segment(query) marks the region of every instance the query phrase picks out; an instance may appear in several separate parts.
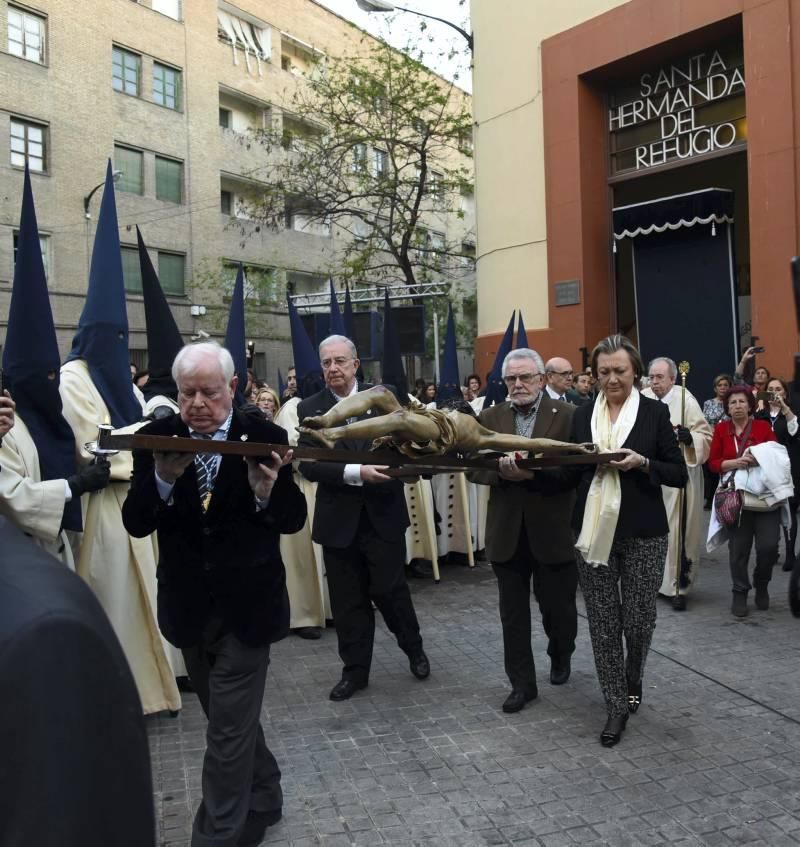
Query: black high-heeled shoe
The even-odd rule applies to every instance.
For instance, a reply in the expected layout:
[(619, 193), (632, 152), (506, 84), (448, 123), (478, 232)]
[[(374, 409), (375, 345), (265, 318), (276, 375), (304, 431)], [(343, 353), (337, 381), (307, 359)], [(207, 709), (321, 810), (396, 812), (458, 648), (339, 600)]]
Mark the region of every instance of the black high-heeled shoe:
[(628, 681), (628, 708), (630, 714), (635, 714), (640, 706), (642, 701), (642, 682), (635, 684)]
[(629, 715), (626, 713), (619, 716), (610, 716), (600, 736), (601, 745), (608, 748), (615, 746), (621, 740), (621, 736), (625, 729)]

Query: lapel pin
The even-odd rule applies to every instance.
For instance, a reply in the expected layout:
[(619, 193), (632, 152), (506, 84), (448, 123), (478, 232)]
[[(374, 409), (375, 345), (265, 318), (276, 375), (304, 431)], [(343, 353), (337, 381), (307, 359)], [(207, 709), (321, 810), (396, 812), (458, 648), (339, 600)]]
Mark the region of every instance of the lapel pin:
[(240, 440), (244, 442), (248, 440), (248, 436), (247, 434), (243, 434), (240, 436)]

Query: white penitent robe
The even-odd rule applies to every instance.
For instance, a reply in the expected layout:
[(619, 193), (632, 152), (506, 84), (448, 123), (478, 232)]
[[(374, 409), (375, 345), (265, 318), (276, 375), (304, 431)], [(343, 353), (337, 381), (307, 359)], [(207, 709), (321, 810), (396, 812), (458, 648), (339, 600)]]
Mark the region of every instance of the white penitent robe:
[[(111, 482), (104, 490), (84, 495), (82, 504), (84, 528), (76, 571), (86, 581), (100, 601), (121, 643), (135, 680), (145, 714), (180, 708), (181, 700), (156, 619), (156, 535), (138, 539), (129, 536), (122, 523), (122, 505), (128, 492), (132, 470), (132, 452), (125, 451), (111, 457)], [(85, 443), (96, 440), (98, 424), (109, 423), (108, 409), (93, 383), (85, 360), (73, 360), (62, 366), (60, 387), (64, 414), (75, 436), (79, 466), (92, 461), (94, 457), (83, 448)], [(137, 423), (120, 431), (135, 431), (143, 424)]]
[(424, 479), (419, 479), (416, 483), (404, 485), (404, 491), (410, 524), (406, 531), (405, 537), (406, 547), (406, 564), (415, 559), (421, 559), (431, 561), (434, 568), (435, 580), (439, 578), (436, 572), (438, 555), (433, 495), (431, 481)]
[[(687, 389), (685, 397), (685, 416), (683, 424), (681, 412), (683, 389), (677, 384), (663, 401), (668, 405), (673, 428), (684, 424), (690, 431), (692, 435), (692, 445), (680, 445), (688, 470), (688, 482), (685, 490), (686, 504), (685, 551), (691, 566), (689, 573), (689, 585), (695, 581), (701, 553), (705, 540), (703, 513), (704, 495), (704, 483), (702, 466), (708, 458), (713, 434), (695, 397)], [(676, 576), (679, 572), (681, 551), (680, 526), (681, 489), (661, 486), (670, 529), (668, 549), (660, 593), (666, 596), (675, 596)], [(651, 389), (644, 389), (643, 395), (657, 400)], [(689, 587), (679, 587), (679, 593), (686, 594)]]
[(2, 440), (0, 447), (0, 514), (6, 517), (22, 531), (29, 535), (36, 543), (73, 570), (75, 566), (69, 540), (61, 527), (64, 509), (67, 502), (65, 481), (61, 479), (42, 481), (37, 448), (21, 416), (17, 415), (15, 426)]
[(435, 475), (432, 480), (432, 488), (436, 509), (441, 519), (440, 532), (437, 538), (438, 556), (443, 557), (452, 552), (466, 555), (471, 560), (474, 547), (470, 519), (472, 510), (469, 501), (469, 486), (463, 473), (445, 473)]
[[(324, 627), (327, 619), (332, 619), (322, 548), (311, 540), (317, 485), (305, 479), (299, 472), (295, 461), (293, 470), (294, 480), (306, 497), (308, 516), (305, 525), (299, 532), (289, 535), (280, 535), (281, 556), (285, 565), (290, 606), (290, 627), (294, 629), (304, 627)], [(297, 408), (301, 400), (295, 397), (288, 400), (280, 409), (274, 422), (286, 430), (290, 445), (296, 446), (298, 439), (298, 425)]]

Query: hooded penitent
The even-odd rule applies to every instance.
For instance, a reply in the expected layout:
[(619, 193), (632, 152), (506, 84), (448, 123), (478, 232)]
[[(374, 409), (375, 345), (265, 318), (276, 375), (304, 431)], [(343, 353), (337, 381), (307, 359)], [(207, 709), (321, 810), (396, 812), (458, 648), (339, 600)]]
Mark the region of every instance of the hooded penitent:
[(87, 296), (68, 359), (85, 359), (92, 379), (108, 409), (112, 426), (117, 427), (127, 426), (141, 419), (141, 406), (134, 394), (130, 371), (128, 325), (118, 227), (111, 164), (109, 160), (92, 256)]
[[(29, 430), (37, 450), (42, 480), (65, 479), (76, 473), (75, 444), (73, 432), (62, 414), (62, 403), (59, 392), (60, 357), (48, 292), (29, 173), (26, 166), (24, 177), (23, 199), (19, 230), (17, 256), (8, 319), (8, 327), (2, 362), (4, 383), (16, 403), (17, 411)], [(65, 507), (62, 526), (67, 530), (82, 531), (80, 498), (73, 498)]]
[(448, 317), (444, 348), (440, 368), (440, 378), (437, 390), (437, 404), (441, 406), (449, 401), (462, 400), (463, 396), (461, 390), (459, 377), (455, 325), (451, 303), (448, 310)]
[(233, 358), (235, 373), (238, 378), (238, 382), (234, 401), (236, 406), (241, 406), (245, 401), (244, 392), (247, 382), (247, 357), (245, 335), (244, 293), (244, 278), (243, 269), (240, 263), (238, 269), (231, 301), (229, 316), (224, 345)]
[(301, 399), (311, 396), (322, 388), (324, 384), (319, 357), (309, 338), (296, 307), (290, 297), (287, 297), (294, 363), (295, 367), (297, 384), (297, 394)]
[(137, 233), (147, 338), (149, 379), (142, 390), (147, 401), (160, 394), (177, 402), (177, 387), (172, 377), (171, 370), (173, 361), (183, 346), (183, 341), (151, 261), (138, 226)]
[(382, 382), (395, 388), (398, 396), (403, 403), (408, 396), (408, 387), (406, 374), (404, 369), (398, 336), (396, 330), (392, 313), (388, 288), (386, 288), (384, 298), (383, 356), (382, 361)]
[(332, 280), (330, 283), (330, 315), (329, 334), (333, 334), (347, 336), (344, 319), (338, 303)]
[(507, 395), (506, 389), (502, 379), (502, 363), (506, 356), (512, 349), (515, 315), (515, 310), (511, 317), (496, 355), (487, 383), (487, 389), (483, 409), (488, 408), (493, 405), (504, 401)]
[(526, 331), (521, 310), (520, 309), (518, 319), (518, 324), (516, 345), (516, 349), (528, 348), (528, 343)]

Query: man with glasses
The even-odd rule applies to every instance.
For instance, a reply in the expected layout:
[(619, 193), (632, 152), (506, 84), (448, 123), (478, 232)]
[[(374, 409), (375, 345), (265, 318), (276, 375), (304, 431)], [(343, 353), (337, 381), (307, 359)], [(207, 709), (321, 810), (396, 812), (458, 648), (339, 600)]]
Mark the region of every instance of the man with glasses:
[[(344, 665), (341, 679), (330, 692), (330, 700), (345, 700), (368, 685), (372, 657), (375, 627), (374, 602), (404, 653), (408, 656), (411, 673), (419, 680), (429, 677), (430, 666), (422, 645), (420, 630), (405, 576), (405, 531), (409, 524), (402, 483), (384, 474), (385, 466), (355, 463), (300, 462), (300, 471), (308, 480), (318, 483), (312, 531), (312, 540), (322, 545), (340, 656)], [(359, 363), (355, 346), (344, 336), (332, 335), (319, 344), (319, 352), (325, 383), (322, 391), (302, 401), (298, 407), (298, 420), (324, 415), (339, 402), (372, 387), (356, 381)], [(372, 441), (364, 437), (338, 441), (336, 449), (368, 451)], [(347, 418), (348, 423), (380, 415), (380, 409), (368, 408)], [(314, 444), (313, 440), (301, 430), (300, 444)]]
[[(536, 675), (531, 643), (531, 618), (530, 605), (531, 583), (541, 612), (551, 662), (550, 683), (556, 685), (565, 684), (569, 678), (577, 628), (577, 614), (575, 602), (577, 575), (571, 518), (574, 502), (573, 491), (550, 496), (539, 494), (532, 487), (533, 472), (519, 468), (514, 457), (500, 459), (498, 472), (471, 471), (467, 476), (475, 483), (491, 485), (486, 528), (486, 552), (498, 580), (499, 605), (503, 634), (505, 669), (513, 689), (501, 708), (505, 713), (517, 712), (538, 695)], [(520, 348), (507, 355), (502, 366), (502, 376), (508, 390), (508, 401), (482, 410), (479, 420), (487, 429), (529, 438), (569, 439), (574, 407), (551, 399), (542, 389), (545, 367), (540, 355), (535, 350)], [(558, 371), (568, 369), (570, 365), (563, 360), (557, 367)]]
[(569, 361), (564, 358), (558, 357), (554, 357), (546, 362), (544, 372), (545, 370), (546, 384), (545, 389), (548, 395), (551, 399), (566, 402), (570, 402), (566, 393), (572, 389), (573, 369)]

